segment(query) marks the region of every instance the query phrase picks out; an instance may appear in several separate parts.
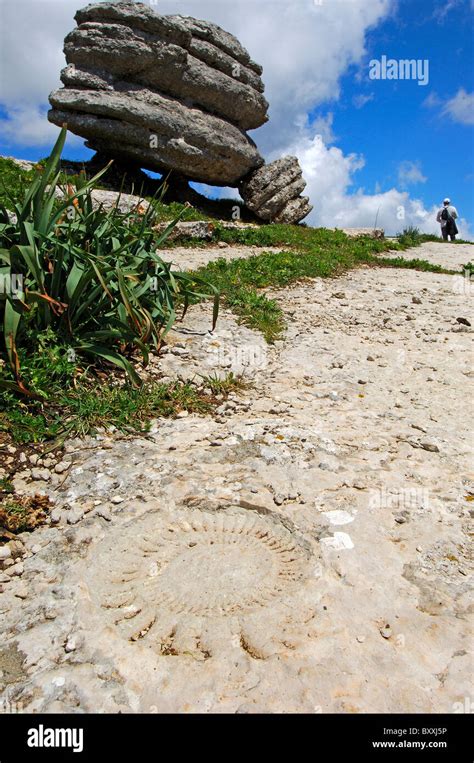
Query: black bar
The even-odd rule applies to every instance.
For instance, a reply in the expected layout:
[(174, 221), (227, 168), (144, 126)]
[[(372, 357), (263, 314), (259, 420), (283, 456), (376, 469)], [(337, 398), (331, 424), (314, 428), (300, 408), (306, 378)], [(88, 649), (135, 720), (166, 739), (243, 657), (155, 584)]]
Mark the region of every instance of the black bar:
[[(420, 760), (445, 760), (472, 763), (472, 717), (468, 714), (436, 715), (346, 715), (302, 715), (291, 714), (279, 715), (174, 715), (36, 714), (2, 714), (0, 718), (0, 763), (18, 763), (25, 761), (103, 761), (110, 762), (113, 755), (118, 760), (145, 761), (159, 761), (189, 755), (191, 762), (212, 751), (220, 757), (235, 756), (240, 747), (245, 754), (254, 756), (259, 749), (268, 757), (268, 750), (275, 745), (280, 753), (288, 746), (292, 752), (292, 758), (299, 757), (309, 748), (311, 760), (340, 760), (342, 755), (361, 756), (362, 761), (369, 757), (383, 760), (388, 752), (391, 760), (408, 754)], [(72, 746), (46, 746), (51, 741)], [(43, 743), (42, 747), (28, 746), (28, 740), (32, 743)]]

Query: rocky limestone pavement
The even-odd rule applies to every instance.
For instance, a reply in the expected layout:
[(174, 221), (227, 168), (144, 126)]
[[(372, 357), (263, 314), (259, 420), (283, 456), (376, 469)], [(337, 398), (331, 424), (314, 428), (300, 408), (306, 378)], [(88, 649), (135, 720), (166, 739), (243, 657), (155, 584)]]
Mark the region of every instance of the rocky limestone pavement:
[(239, 191), (246, 205), (250, 209), (259, 217), (267, 222), (284, 223), (296, 223), (305, 218), (311, 211), (313, 207), (309, 204), (309, 198), (300, 196), (306, 185), (297, 157), (291, 156), (286, 156), (262, 167), (254, 171), (239, 184)]
[[(22, 536), (1, 555), (0, 704), (34, 712), (462, 712), (470, 695), (470, 653), (471, 564), (468, 553), (473, 511), (472, 441), (467, 413), (472, 395), (472, 326), (472, 307), (468, 290), (460, 291), (455, 276), (390, 268), (361, 267), (336, 279), (317, 279), (268, 293), (281, 304), (289, 323), (285, 339), (271, 346), (224, 309), (215, 332), (209, 333), (211, 305), (200, 305), (170, 334), (168, 350), (151, 370), (171, 378), (241, 371), (252, 385), (223, 399), (213, 416), (182, 415), (158, 421), (141, 437), (105, 432), (87, 440), (67, 442), (57, 482), (16, 478), (17, 490), (47, 492), (56, 504), (50, 524)], [(445, 262), (471, 259), (470, 247), (432, 244), (413, 250), (417, 257)]]

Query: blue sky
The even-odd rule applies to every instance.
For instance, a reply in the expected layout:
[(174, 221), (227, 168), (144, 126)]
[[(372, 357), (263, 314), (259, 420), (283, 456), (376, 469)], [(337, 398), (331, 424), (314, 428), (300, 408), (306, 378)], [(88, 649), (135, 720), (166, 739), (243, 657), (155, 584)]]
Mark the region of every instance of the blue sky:
[[(473, 136), (474, 104), (471, 99), (470, 124), (462, 123), (443, 111), (442, 104), (452, 98), (461, 86), (468, 93), (473, 93), (474, 83), (472, 14), (468, 0), (453, 5), (444, 16), (440, 11), (442, 7), (423, 0), (402, 0), (395, 15), (378, 26), (367, 36), (367, 54), (362, 65), (351, 67), (341, 80), (342, 98), (330, 108), (334, 115), (333, 130), (337, 138), (336, 143), (346, 153), (355, 149), (366, 156), (366, 166), (358, 172), (357, 181), (370, 193), (378, 187), (384, 192), (399, 182), (399, 168), (405, 162), (412, 162), (420, 171), (418, 180), (416, 172), (409, 173), (405, 180), (411, 190), (422, 196), (427, 208), (437, 203), (445, 196), (450, 196), (464, 217), (474, 223), (474, 145)], [(383, 55), (395, 59), (420, 59), (429, 61), (429, 82), (425, 87), (414, 81), (368, 80), (368, 62), (372, 59), (380, 60)], [(373, 98), (361, 108), (353, 108), (359, 96)]]
[[(250, 134), (268, 160), (290, 153), (298, 155), (308, 183), (307, 192), (316, 207), (308, 222), (330, 226), (372, 225), (376, 219), (391, 234), (412, 223), (426, 231), (437, 230), (435, 210), (445, 195), (449, 195), (462, 215), (461, 234), (474, 238), (473, 151), (473, 46), (472, 41), (474, 0), (273, 0), (161, 0), (153, 6), (160, 13), (184, 13), (211, 20), (237, 35), (264, 69), (263, 77), (270, 106), (270, 122)], [(59, 84), (59, 72), (64, 63), (62, 44), (65, 34), (74, 27), (73, 14), (87, 0), (0, 0), (0, 119), (0, 154), (35, 160), (46, 155), (58, 131), (46, 121), (47, 94)], [(425, 87), (412, 80), (369, 79), (370, 61), (382, 59), (414, 59), (429, 62), (429, 80)], [(71, 136), (65, 153), (69, 158), (86, 159), (91, 155), (79, 137)]]

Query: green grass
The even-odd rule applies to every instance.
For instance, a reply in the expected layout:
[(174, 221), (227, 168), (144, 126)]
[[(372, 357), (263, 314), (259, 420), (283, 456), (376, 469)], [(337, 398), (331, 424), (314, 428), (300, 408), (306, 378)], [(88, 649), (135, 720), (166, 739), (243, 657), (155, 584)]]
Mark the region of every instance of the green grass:
[(384, 258), (386, 257), (377, 257), (375, 264), (386, 267), (401, 268), (418, 270), (424, 272), (430, 272), (451, 275), (455, 275), (460, 274), (458, 270), (449, 269), (429, 262), (429, 261), (416, 258), (412, 259), (406, 259), (402, 257)]
[(248, 388), (249, 384), (240, 376), (235, 376), (233, 372), (229, 372), (226, 376), (222, 377), (216, 374), (205, 376), (206, 375), (201, 375), (204, 385), (210, 389), (213, 395), (221, 395), (228, 396), (231, 392), (240, 391)]
[[(31, 366), (27, 368), (36, 379), (44, 395), (42, 400), (23, 399), (10, 392), (0, 393), (0, 439), (2, 433), (17, 444), (38, 444), (52, 441), (56, 445), (60, 444), (68, 437), (85, 436), (113, 426), (122, 433), (133, 433), (146, 432), (152, 420), (159, 417), (174, 417), (182, 410), (190, 413), (207, 414), (220, 404), (215, 395), (227, 397), (230, 392), (243, 389), (244, 383), (239, 377), (229, 374), (221, 379), (214, 377), (204, 377), (198, 381), (161, 383), (157, 382), (143, 384), (139, 389), (123, 383), (119, 378), (104, 380), (81, 368), (74, 374), (60, 363), (55, 364), (56, 348), (50, 348), (41, 357), (35, 356), (30, 359)], [(0, 482), (0, 490), (6, 490), (7, 483)]]
[(28, 187), (35, 177), (34, 170), (26, 171), (10, 159), (0, 157), (0, 204), (4, 203), (7, 208), (11, 209), (11, 200), (18, 203), (24, 195)]

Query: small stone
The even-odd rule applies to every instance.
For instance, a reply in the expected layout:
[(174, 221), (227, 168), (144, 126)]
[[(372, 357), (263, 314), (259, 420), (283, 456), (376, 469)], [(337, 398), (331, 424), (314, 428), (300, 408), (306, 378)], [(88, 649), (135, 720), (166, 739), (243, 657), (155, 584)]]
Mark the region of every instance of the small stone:
[(360, 643), (364, 643), (366, 639), (366, 637), (362, 635), (358, 635), (356, 638), (356, 640)]
[(415, 304), (422, 304), (422, 300), (418, 297), (417, 296), (413, 296), (412, 299), (412, 303)]
[(392, 631), (388, 623), (382, 628), (380, 628), (380, 634), (381, 634), (383, 638), (388, 639), (392, 636)]
[(457, 323), (470, 327), (471, 325), (471, 323), (466, 319), (462, 317), (457, 317), (456, 319)]
[(58, 463), (57, 463), (55, 467), (54, 468), (55, 473), (57, 474), (61, 474), (68, 470), (71, 466), (71, 462), (68, 462), (62, 461)]
[(434, 443), (427, 441), (424, 441), (420, 442), (420, 447), (425, 450), (431, 452), (439, 453), (440, 451), (438, 446)]
[(51, 479), (51, 474), (48, 469), (44, 468), (40, 468), (36, 467), (31, 470), (31, 473), (33, 480), (37, 480), (48, 481)]
[(275, 504), (278, 506), (282, 505), (284, 502), (285, 498), (286, 497), (281, 494), (276, 494), (273, 499)]
[(0, 546), (0, 560), (2, 560), (9, 559), (12, 555), (11, 548), (7, 545), (2, 545), (4, 546)]
[(24, 570), (24, 566), (22, 562), (18, 562), (9, 567), (6, 574), (10, 576), (10, 577), (23, 575)]
[(423, 550), (421, 546), (417, 546), (416, 549), (417, 552), (421, 553)]
[(227, 246), (226, 242), (222, 241), (219, 241), (218, 243), (218, 247), (222, 249), (227, 248)]
[(57, 524), (61, 521), (62, 513), (60, 509), (53, 509), (50, 514), (50, 518), (51, 524)]
[(69, 653), (75, 651), (77, 647), (77, 642), (75, 637), (74, 636), (70, 636), (67, 641), (65, 647), (65, 651)]
[(111, 521), (112, 520), (112, 516), (110, 512), (105, 508), (100, 507), (102, 508), (98, 508), (95, 512), (95, 515), (100, 517), (107, 521)]
[(85, 513), (81, 510), (74, 510), (67, 513), (67, 523), (71, 525), (77, 524), (83, 517)]
[(368, 357), (367, 355), (367, 361), (374, 362), (375, 362), (375, 358), (373, 356), (369, 355)]
[(358, 384), (362, 385), (366, 385), (367, 384), (367, 380), (365, 379), (359, 379), (358, 382)]
[(189, 412), (187, 410), (183, 410), (179, 412), (178, 411), (176, 418), (181, 418), (179, 419), (185, 418), (189, 416)]
[(26, 599), (28, 596), (28, 588), (26, 584), (22, 582), (18, 585), (17, 585), (14, 591), (14, 596), (21, 599)]
[(115, 504), (116, 505), (120, 504), (124, 502), (125, 498), (119, 495), (118, 495), (111, 497), (111, 503)]

